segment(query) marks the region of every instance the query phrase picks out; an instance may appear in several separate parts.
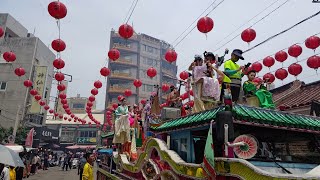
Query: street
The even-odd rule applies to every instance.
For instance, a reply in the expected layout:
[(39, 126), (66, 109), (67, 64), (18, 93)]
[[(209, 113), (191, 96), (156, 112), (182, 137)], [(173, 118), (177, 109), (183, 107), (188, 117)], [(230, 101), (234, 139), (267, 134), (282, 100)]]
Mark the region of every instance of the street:
[[(77, 176), (77, 169), (73, 169), (68, 171), (62, 171), (60, 167), (52, 167), (48, 169), (50, 170), (42, 171), (44, 170), (40, 170), (37, 172), (39, 173), (29, 177), (28, 180), (61, 180), (65, 179), (72, 180), (76, 180), (80, 179), (79, 176), (78, 174)], [(94, 169), (94, 177), (96, 171)]]

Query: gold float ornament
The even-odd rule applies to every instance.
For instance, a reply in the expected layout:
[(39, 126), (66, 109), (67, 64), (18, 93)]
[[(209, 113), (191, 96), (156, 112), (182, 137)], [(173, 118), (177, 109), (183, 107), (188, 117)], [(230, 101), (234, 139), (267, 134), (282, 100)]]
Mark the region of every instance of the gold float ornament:
[(190, 170), (188, 167), (187, 172), (188, 177), (189, 176), (193, 176), (193, 172), (191, 168)]
[(197, 168), (196, 175), (196, 177), (203, 177), (204, 175), (203, 168)]

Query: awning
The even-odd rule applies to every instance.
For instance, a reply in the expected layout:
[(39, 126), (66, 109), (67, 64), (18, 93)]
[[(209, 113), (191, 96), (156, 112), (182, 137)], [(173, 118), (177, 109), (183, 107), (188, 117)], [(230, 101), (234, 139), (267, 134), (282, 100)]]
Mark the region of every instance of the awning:
[(113, 152), (113, 149), (102, 149), (98, 150), (98, 153), (103, 154), (105, 154), (111, 156)]
[(96, 145), (75, 145), (71, 146), (67, 146), (66, 149), (92, 149), (96, 148)]

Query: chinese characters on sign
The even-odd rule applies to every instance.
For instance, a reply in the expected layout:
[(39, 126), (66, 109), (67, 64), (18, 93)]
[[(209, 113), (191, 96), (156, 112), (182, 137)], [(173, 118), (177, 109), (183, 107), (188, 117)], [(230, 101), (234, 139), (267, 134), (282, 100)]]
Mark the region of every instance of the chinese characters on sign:
[[(45, 66), (36, 66), (35, 69), (35, 75), (34, 86), (33, 88), (37, 90), (38, 94), (42, 97), (45, 92), (45, 88), (47, 73), (47, 67)], [(38, 102), (33, 97), (32, 99), (30, 111), (30, 113), (40, 113), (41, 111), (41, 107)]]
[(95, 138), (84, 137), (80, 137), (78, 138), (77, 139), (77, 144), (85, 144), (96, 143), (97, 141), (97, 139)]

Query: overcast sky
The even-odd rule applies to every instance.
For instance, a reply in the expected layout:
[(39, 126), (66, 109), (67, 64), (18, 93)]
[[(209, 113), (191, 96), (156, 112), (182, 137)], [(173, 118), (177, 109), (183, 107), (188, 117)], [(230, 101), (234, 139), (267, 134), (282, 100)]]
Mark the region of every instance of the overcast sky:
[[(109, 44), (110, 29), (117, 29), (122, 24), (133, 0), (61, 0), (68, 8), (67, 17), (61, 20), (61, 38), (67, 43), (67, 49), (62, 54), (62, 58), (67, 62), (63, 72), (73, 75), (74, 81), (69, 85), (68, 96), (74, 96), (79, 93), (83, 96), (89, 96), (94, 81), (100, 78), (99, 69), (105, 65)], [(204, 50), (213, 51), (223, 43), (217, 45), (223, 38), (274, 2), (277, 2), (263, 13), (248, 23), (227, 39), (224, 43), (235, 36), (287, 0), (226, 0), (208, 16), (214, 20), (214, 29), (206, 36), (195, 29), (177, 46), (178, 60), (177, 60), (179, 71), (185, 70), (193, 58), (194, 54), (202, 54)], [(211, 0), (140, 0), (129, 22), (133, 25), (136, 32), (147, 34), (171, 43), (214, 1)], [(58, 37), (58, 31), (55, 21), (47, 12), (47, 5), (52, 1), (46, 0), (0, 0), (1, 13), (9, 13), (31, 32), (35, 31), (35, 35), (41, 39), (46, 45)], [(253, 26), (258, 36), (249, 46), (252, 46), (281, 31), (320, 10), (320, 4), (313, 3), (309, 0), (289, 0), (286, 4), (260, 22)], [(298, 42), (302, 42), (309, 36), (320, 32), (320, 15), (319, 15), (284, 34), (245, 54), (245, 60), (240, 63), (254, 62)], [(245, 50), (249, 47), (247, 43), (243, 42), (239, 36), (215, 53), (223, 54), (225, 48), (233, 49), (237, 48)], [(311, 82), (319, 79), (314, 70), (306, 67), (305, 62), (302, 62), (304, 69), (302, 73), (298, 78), (307, 82)], [(97, 108), (104, 109), (105, 87), (105, 82), (104, 87), (100, 90), (97, 100)], [(314, 54), (312, 50), (305, 48), (303, 43), (303, 52), (299, 59), (304, 59)], [(284, 64), (285, 68), (296, 61), (294, 58), (288, 58)], [(277, 63), (270, 69), (273, 71), (279, 68), (281, 64)], [(290, 75), (283, 83), (287, 83), (295, 79)], [(264, 67), (260, 76), (269, 71)], [(282, 81), (276, 80), (276, 86), (282, 85)], [(215, 5), (221, 1), (217, 0)]]

